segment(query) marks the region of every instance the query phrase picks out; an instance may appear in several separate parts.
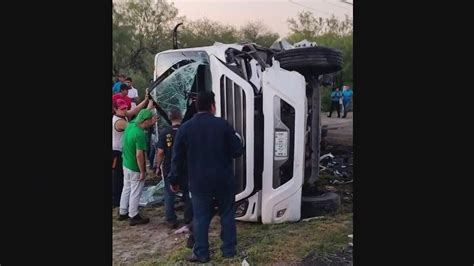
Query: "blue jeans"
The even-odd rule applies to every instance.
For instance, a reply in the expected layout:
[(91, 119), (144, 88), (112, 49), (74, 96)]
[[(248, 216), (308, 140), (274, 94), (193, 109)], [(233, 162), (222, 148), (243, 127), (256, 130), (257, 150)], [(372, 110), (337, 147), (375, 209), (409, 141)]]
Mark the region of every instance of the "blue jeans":
[(124, 177), (122, 163), (122, 154), (120, 151), (116, 151), (112, 150), (112, 161), (115, 160), (115, 166), (112, 170), (112, 201), (113, 207), (119, 207), (120, 205), (121, 193), (122, 195)]
[(177, 219), (177, 215), (176, 217), (174, 206), (176, 194), (175, 193), (171, 191), (169, 180), (166, 176), (164, 179), (165, 185), (164, 195), (165, 213), (165, 217), (166, 221), (170, 222), (178, 220)]
[(348, 110), (349, 106), (351, 100), (344, 100), (343, 102), (344, 110), (343, 117), (346, 117), (347, 115)]
[(235, 191), (217, 191), (213, 193), (191, 193), (191, 198), (194, 212), (193, 225), (193, 232), (195, 243), (193, 250), (195, 255), (201, 258), (209, 258), (209, 250), (208, 233), (210, 224), (213, 214), (213, 197), (217, 199), (218, 210), (221, 226), (221, 232), (220, 236), (223, 243), (220, 248), (224, 256), (235, 256), (237, 239), (236, 234), (235, 209)]
[(148, 151), (148, 159), (150, 163), (150, 169), (155, 170), (156, 170), (155, 167), (156, 167), (155, 164), (155, 160), (156, 146), (150, 144), (150, 149)]
[[(175, 202), (176, 194), (171, 191), (170, 185), (169, 178), (164, 178), (165, 186), (164, 195), (165, 213), (165, 217), (166, 221), (176, 221), (177, 218), (174, 207), (175, 207)], [(189, 197), (189, 190), (186, 186), (181, 185), (181, 188), (185, 205), (184, 212), (184, 223), (187, 224), (191, 223), (193, 218), (193, 210), (191, 204), (191, 200)]]

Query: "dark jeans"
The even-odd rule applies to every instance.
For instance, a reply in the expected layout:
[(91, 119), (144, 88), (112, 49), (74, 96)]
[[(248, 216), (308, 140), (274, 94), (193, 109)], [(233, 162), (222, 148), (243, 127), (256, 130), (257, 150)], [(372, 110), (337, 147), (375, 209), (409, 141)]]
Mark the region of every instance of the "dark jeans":
[(344, 108), (344, 112), (343, 117), (345, 118), (347, 115), (348, 110), (350, 106), (350, 100), (346, 101), (343, 101)]
[(339, 101), (336, 102), (332, 101), (331, 104), (330, 108), (329, 117), (331, 117), (333, 110), (336, 109), (337, 111), (338, 117), (340, 117), (340, 106)]
[[(171, 191), (170, 185), (169, 178), (164, 178), (165, 186), (164, 196), (165, 212), (165, 217), (166, 221), (176, 221), (177, 217), (175, 211), (175, 202), (176, 194)], [(193, 211), (191, 201), (189, 197), (189, 192), (187, 187), (182, 187), (181, 189), (183, 194), (184, 204), (185, 202), (184, 215), (184, 223), (187, 224), (191, 223), (193, 216)]]
[(147, 152), (147, 156), (150, 163), (150, 169), (154, 170), (155, 172), (155, 159), (156, 147), (150, 144), (150, 148)]
[(123, 188), (123, 178), (124, 178), (122, 162), (122, 153), (119, 151), (114, 151), (113, 149), (112, 154), (112, 163), (113, 163), (115, 159), (115, 165), (113, 165), (112, 172), (112, 201), (113, 207), (119, 207), (120, 205), (120, 200)]
[(191, 193), (191, 198), (194, 212), (193, 229), (193, 233), (195, 241), (193, 251), (195, 255), (201, 258), (209, 258), (209, 251), (208, 232), (213, 213), (213, 196), (216, 199), (221, 223), (221, 234), (220, 236), (222, 241), (221, 250), (224, 256), (233, 256), (236, 252), (236, 233), (235, 210), (235, 191), (217, 191), (213, 193)]

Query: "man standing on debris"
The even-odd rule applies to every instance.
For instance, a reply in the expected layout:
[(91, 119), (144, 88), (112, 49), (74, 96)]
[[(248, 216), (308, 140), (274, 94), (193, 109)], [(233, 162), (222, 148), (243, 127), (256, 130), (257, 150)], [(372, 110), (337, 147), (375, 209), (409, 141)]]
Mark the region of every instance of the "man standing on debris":
[(222, 256), (228, 259), (236, 255), (235, 194), (236, 181), (232, 169), (232, 159), (241, 156), (244, 149), (240, 137), (225, 119), (214, 117), (216, 109), (213, 92), (200, 92), (196, 100), (197, 114), (181, 126), (177, 133), (173, 148), (172, 167), (172, 172), (177, 175), (170, 178), (173, 192), (179, 190), (178, 179), (183, 177), (183, 168), (186, 163), (194, 215), (193, 220), (193, 230), (195, 241), (193, 252), (186, 260), (193, 262), (205, 262), (210, 261), (208, 237), (208, 232), (211, 219), (213, 197), (216, 197), (221, 225), (221, 238), (223, 242), (221, 246)]
[(152, 126), (156, 121), (158, 117), (149, 110), (145, 109), (139, 112), (136, 118), (130, 122), (125, 130), (123, 138), (123, 161), (124, 183), (120, 204), (120, 214), (119, 219), (123, 219), (130, 218), (130, 225), (145, 224), (149, 222), (149, 218), (144, 218), (139, 215), (138, 210), (139, 201), (144, 185), (146, 173), (146, 161), (145, 156), (148, 142), (144, 130)]
[[(160, 166), (163, 161), (162, 169), (165, 186), (165, 218), (170, 228), (175, 229), (178, 225), (177, 217), (174, 210), (175, 202), (175, 192), (171, 191), (169, 176), (171, 165), (172, 152), (173, 142), (177, 132), (181, 124), (182, 116), (181, 112), (177, 107), (172, 107), (168, 115), (172, 123), (172, 126), (165, 128), (160, 132), (158, 140), (158, 147), (156, 163), (156, 175), (160, 177)], [(182, 178), (185, 179), (180, 186), (183, 191), (183, 196), (186, 205), (184, 215), (184, 222), (187, 224), (191, 222), (192, 218), (192, 211), (190, 203), (189, 194), (187, 190), (187, 178)]]

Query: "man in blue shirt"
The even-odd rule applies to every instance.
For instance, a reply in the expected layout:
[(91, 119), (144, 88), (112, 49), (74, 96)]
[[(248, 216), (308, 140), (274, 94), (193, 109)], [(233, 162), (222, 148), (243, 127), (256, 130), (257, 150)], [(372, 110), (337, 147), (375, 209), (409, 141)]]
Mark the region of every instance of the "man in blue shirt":
[[(194, 214), (193, 221), (193, 231), (195, 242), (192, 253), (186, 260), (193, 262), (206, 262), (210, 261), (208, 234), (209, 227), (212, 216), (212, 203), (214, 197), (217, 202), (221, 225), (221, 238), (223, 242), (221, 246), (222, 256), (226, 258), (234, 257), (236, 253), (235, 195), (236, 191), (236, 182), (232, 166), (232, 160), (242, 155), (244, 148), (240, 137), (226, 120), (214, 116), (216, 110), (213, 92), (199, 92), (196, 101), (197, 113), (189, 120), (182, 124), (177, 133), (173, 148), (170, 182), (173, 191), (177, 191), (179, 187), (179, 179), (186, 175), (189, 179), (189, 187)], [(186, 167), (187, 171), (182, 168)]]
[(351, 103), (352, 99), (353, 93), (352, 89), (348, 86), (345, 86), (344, 85), (342, 94), (343, 98), (343, 103), (344, 111), (343, 118), (346, 118), (350, 103)]
[(125, 75), (120, 73), (120, 74), (117, 75), (117, 82), (113, 85), (112, 92), (114, 94), (120, 92), (120, 86), (123, 84), (126, 77)]

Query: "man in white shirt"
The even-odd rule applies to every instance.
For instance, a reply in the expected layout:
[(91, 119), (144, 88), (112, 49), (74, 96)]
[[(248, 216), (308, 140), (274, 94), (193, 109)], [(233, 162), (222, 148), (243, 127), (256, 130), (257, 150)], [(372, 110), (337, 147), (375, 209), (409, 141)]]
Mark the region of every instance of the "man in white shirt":
[(125, 80), (125, 82), (131, 89), (128, 90), (128, 97), (132, 99), (131, 105), (131, 109), (135, 108), (139, 99), (138, 91), (132, 85), (132, 79), (131, 77), (127, 77)]

